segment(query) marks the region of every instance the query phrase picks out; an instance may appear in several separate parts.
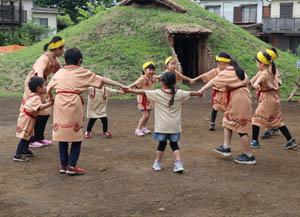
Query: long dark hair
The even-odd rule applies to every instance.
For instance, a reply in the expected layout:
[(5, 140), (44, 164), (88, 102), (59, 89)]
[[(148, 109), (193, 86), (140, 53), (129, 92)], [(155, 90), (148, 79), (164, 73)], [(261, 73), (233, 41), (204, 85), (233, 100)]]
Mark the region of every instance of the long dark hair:
[(244, 80), (245, 78), (245, 74), (244, 69), (241, 68), (238, 64), (228, 53), (222, 52), (218, 54), (218, 57), (221, 57), (226, 58), (232, 60), (228, 63), (232, 66), (233, 66), (237, 76), (240, 80)]
[(175, 73), (173, 73), (168, 71), (164, 73), (163, 74), (161, 77), (161, 82), (163, 82), (171, 91), (172, 96), (169, 102), (169, 107), (171, 107), (174, 103), (176, 91), (176, 77)]
[(51, 41), (45, 44), (43, 49), (45, 50), (43, 51), (47, 51), (50, 44), (53, 43), (57, 42), (61, 40), (62, 40), (62, 38), (58, 36), (54, 36), (56, 37), (53, 37)]
[[(276, 71), (276, 66), (274, 60), (273, 62), (272, 58), (267, 52), (263, 51), (262, 50), (262, 54), (265, 56), (268, 61), (270, 61), (271, 66), (272, 70), (272, 74), (275, 75), (277, 70)], [(255, 59), (259, 62), (262, 63), (257, 57), (256, 55)], [(274, 49), (273, 51), (275, 52)]]

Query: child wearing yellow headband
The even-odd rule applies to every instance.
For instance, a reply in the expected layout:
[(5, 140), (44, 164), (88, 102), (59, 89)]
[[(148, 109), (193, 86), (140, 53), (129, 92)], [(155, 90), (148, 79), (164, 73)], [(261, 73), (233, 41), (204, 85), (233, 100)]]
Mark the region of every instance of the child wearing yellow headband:
[[(32, 69), (25, 79), (25, 87), (23, 97), (23, 102), (27, 99), (30, 93), (28, 86), (28, 83), (32, 77), (37, 76), (45, 79), (46, 86), (48, 82), (47, 80), (48, 76), (57, 72), (61, 67), (59, 62), (57, 58), (63, 55), (64, 51), (64, 40), (58, 36), (54, 36), (51, 41), (44, 46), (44, 53), (37, 59), (32, 68)], [(51, 140), (46, 140), (44, 134), (45, 129), (46, 125), (51, 113), (51, 106), (49, 108), (42, 110), (37, 117), (33, 136), (31, 139), (30, 147), (34, 148), (38, 148), (43, 146), (47, 146), (52, 144)], [(46, 94), (41, 94), (42, 102), (50, 100)]]
[(250, 139), (249, 134), (251, 130), (252, 104), (250, 91), (248, 87), (249, 81), (247, 75), (241, 67), (233, 60), (229, 54), (222, 52), (216, 58), (220, 72), (217, 76), (208, 82), (205, 86), (200, 89), (201, 93), (210, 88), (215, 87), (219, 89), (224, 88), (227, 92), (225, 112), (223, 117), (224, 137), (224, 141), (222, 145), (215, 148), (215, 152), (216, 152), (226, 157), (231, 156), (231, 141), (233, 132), (237, 132), (240, 137), (240, 140), (243, 145), (244, 152), (237, 156), (234, 160), (236, 163), (243, 164), (256, 164), (256, 160), (249, 146)]
[[(147, 124), (149, 120), (150, 116), (150, 113), (153, 108), (153, 102), (149, 101), (146, 95), (138, 95), (137, 97), (138, 109), (141, 111), (142, 115), (138, 123), (138, 125), (135, 131), (135, 135), (138, 136), (144, 136), (151, 133), (151, 131), (147, 128)], [(130, 88), (152, 90), (157, 79), (155, 77), (155, 65), (154, 63), (150, 61), (151, 62), (145, 62), (143, 65), (143, 69), (142, 74), (133, 84), (129, 85)]]
[(284, 146), (285, 149), (290, 149), (297, 146), (295, 140), (291, 135), (288, 129), (283, 122), (281, 112), (280, 100), (279, 91), (279, 84), (276, 78), (276, 66), (273, 60), (271, 55), (264, 51), (259, 51), (255, 57), (256, 61), (256, 65), (259, 71), (257, 73), (251, 80), (251, 84), (253, 88), (257, 90), (258, 94), (259, 102), (257, 109), (256, 109), (252, 119), (252, 141), (249, 145), (253, 148), (259, 148), (260, 146), (258, 139), (260, 127), (271, 128), (278, 128), (286, 138), (287, 142)]
[[(277, 128), (270, 128), (265, 131), (261, 137), (263, 139), (268, 139), (278, 131), (280, 130)], [(271, 57), (273, 62), (274, 61), (275, 61), (279, 56), (276, 49), (272, 47), (265, 50), (265, 52), (269, 54)], [(276, 75), (275, 77), (278, 82), (279, 86), (283, 85), (282, 84), (281, 75), (277, 67), (276, 71)], [(270, 64), (270, 69), (268, 70), (272, 70), (272, 69)]]
[[(218, 111), (224, 112), (225, 110), (225, 105), (224, 101), (226, 98), (226, 92), (224, 88), (220, 89), (213, 87), (212, 90), (212, 100), (211, 98), (212, 104), (211, 121), (209, 129), (210, 131), (214, 131), (216, 129), (216, 125), (215, 123), (217, 116)], [(199, 80), (201, 80), (205, 83), (207, 83), (214, 78), (220, 73), (220, 71), (219, 67), (216, 67), (208, 72), (204, 73), (193, 79), (192, 78), (192, 83), (194, 83)]]
[(181, 80), (187, 81), (191, 84), (193, 83), (192, 79), (184, 75), (178, 71), (178, 62), (176, 58), (172, 56), (168, 56), (170, 57), (166, 58), (165, 63), (165, 68), (166, 70), (164, 71), (168, 71), (176, 74), (176, 80), (179, 81), (183, 81)]

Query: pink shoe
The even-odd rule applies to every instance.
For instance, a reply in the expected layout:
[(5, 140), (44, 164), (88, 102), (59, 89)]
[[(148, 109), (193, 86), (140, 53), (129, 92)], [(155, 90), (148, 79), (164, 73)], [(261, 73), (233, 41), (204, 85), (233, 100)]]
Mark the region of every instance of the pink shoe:
[(30, 143), (29, 147), (34, 148), (40, 148), (44, 146), (44, 144), (37, 141), (35, 142)]
[(106, 138), (112, 138), (113, 136), (111, 132), (107, 131), (108, 132), (103, 133), (103, 137)]
[(143, 131), (140, 129), (136, 129), (135, 131), (135, 135), (141, 137), (145, 135)]
[(85, 134), (85, 138), (88, 139), (92, 137), (92, 136), (91, 132), (86, 131)]
[(49, 146), (52, 145), (52, 141), (44, 139), (45, 140), (38, 141), (41, 143), (45, 146)]
[(151, 131), (145, 127), (143, 128), (142, 129), (143, 133), (146, 134), (151, 134)]

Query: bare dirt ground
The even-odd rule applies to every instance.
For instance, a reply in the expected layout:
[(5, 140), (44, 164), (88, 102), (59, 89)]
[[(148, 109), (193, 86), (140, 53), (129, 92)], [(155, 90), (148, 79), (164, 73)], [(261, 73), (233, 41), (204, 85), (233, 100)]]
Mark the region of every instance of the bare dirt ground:
[[(221, 125), (221, 113), (218, 117), (218, 129), (214, 132), (208, 132), (208, 121), (210, 113), (210, 106), (208, 100), (200, 102), (195, 99), (186, 103), (183, 112), (183, 129), (182, 138), (180, 142), (184, 164), (186, 170), (184, 174), (173, 174), (173, 157), (169, 147), (163, 160), (163, 171), (154, 173), (151, 168), (154, 158), (157, 144), (153, 141), (151, 136), (138, 138), (133, 135), (139, 115), (134, 101), (111, 101), (108, 109), (110, 128), (115, 136), (111, 139), (105, 139), (100, 136), (100, 121), (95, 125), (93, 139), (85, 140), (83, 145), (79, 165), (88, 170), (85, 176), (70, 177), (58, 174), (59, 161), (57, 143), (50, 147), (33, 150), (36, 155), (29, 163), (16, 163), (11, 160), (18, 140), (14, 137), (16, 120), (18, 115), (19, 99), (1, 98), (0, 103), (1, 118), (0, 135), (0, 217), (20, 216), (41, 217), (155, 217), (251, 217), (288, 217), (300, 217), (300, 147), (286, 152), (282, 147), (286, 140), (280, 134), (267, 141), (261, 141), (263, 145), (261, 149), (254, 151), (258, 162), (256, 166), (246, 166), (235, 164), (231, 158), (225, 159), (213, 152), (213, 148), (222, 143), (223, 133)], [(282, 104), (285, 122), (295, 137), (300, 141), (300, 104)], [(235, 156), (241, 150), (237, 135), (233, 141), (233, 152)], [(51, 136), (51, 123), (47, 127), (47, 138)], [(149, 125), (153, 129), (153, 115)]]

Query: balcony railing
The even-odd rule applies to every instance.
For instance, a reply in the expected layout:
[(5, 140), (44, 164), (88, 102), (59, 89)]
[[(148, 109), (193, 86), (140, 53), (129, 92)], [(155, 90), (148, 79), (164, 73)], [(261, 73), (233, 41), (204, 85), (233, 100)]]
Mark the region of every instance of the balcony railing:
[(283, 32), (281, 33), (288, 32), (300, 32), (300, 18), (264, 18), (263, 23), (263, 32), (279, 32), (277, 33)]
[(6, 25), (19, 24), (20, 22), (21, 21), (22, 23), (27, 22), (27, 12), (26, 10), (22, 10), (21, 13), (21, 20), (20, 18), (20, 12), (18, 8), (16, 6), (14, 10), (13, 10), (8, 6), (4, 6), (3, 11), (0, 5), (0, 25), (2, 24)]

